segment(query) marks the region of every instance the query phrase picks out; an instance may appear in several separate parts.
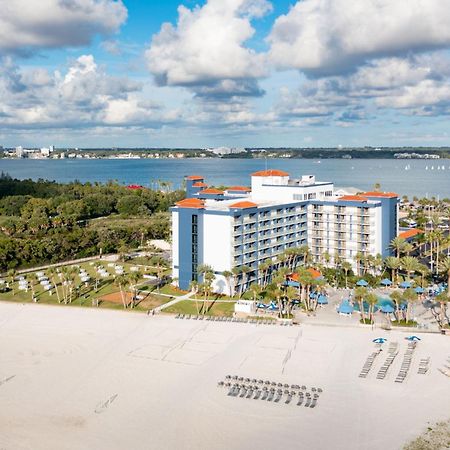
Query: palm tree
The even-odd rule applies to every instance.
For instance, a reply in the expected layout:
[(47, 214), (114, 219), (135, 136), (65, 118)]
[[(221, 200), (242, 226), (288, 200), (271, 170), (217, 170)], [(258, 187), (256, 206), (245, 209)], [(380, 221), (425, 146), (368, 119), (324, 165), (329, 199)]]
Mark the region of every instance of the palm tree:
[(262, 287), (265, 287), (266, 283), (266, 276), (270, 266), (267, 262), (263, 262), (259, 265), (258, 270), (259, 274), (260, 274), (259, 278), (261, 282)]
[(256, 283), (252, 283), (249, 287), (249, 291), (250, 291), (253, 297), (253, 299), (256, 303), (259, 294), (261, 293), (261, 287)]
[(407, 305), (406, 310), (406, 315), (405, 319), (407, 324), (409, 321), (411, 306), (417, 301), (418, 297), (418, 296), (414, 289), (411, 288), (407, 289), (403, 292), (403, 298)]
[(16, 275), (16, 271), (15, 269), (11, 269), (7, 272), (8, 280), (8, 288), (11, 288), (12, 290), (12, 294), (14, 297), (15, 293), (14, 283)]
[(418, 267), (419, 264), (417, 258), (409, 256), (405, 256), (400, 259), (401, 268), (405, 271), (406, 271), (408, 279), (411, 279), (411, 275), (415, 272)]
[(242, 283), (240, 289), (240, 295), (241, 297), (243, 293), (246, 285), (248, 273), (251, 271), (251, 268), (247, 266), (243, 265), (245, 266), (241, 266), (242, 279)]
[(287, 316), (289, 317), (291, 313), (292, 303), (291, 303), (294, 298), (297, 297), (297, 290), (291, 286), (288, 286), (285, 291), (285, 296), (287, 300), (286, 309)]
[(129, 282), (128, 275), (124, 274), (120, 274), (122, 275), (118, 275), (115, 279), (114, 282), (119, 288), (122, 301), (124, 309), (128, 308), (127, 307), (127, 301), (126, 296), (125, 287)]
[(357, 270), (357, 274), (360, 275), (361, 273), (361, 266), (365, 257), (363, 253), (359, 251), (355, 254), (354, 259), (356, 263)]
[(296, 273), (298, 278), (300, 293), (300, 301), (304, 303), (305, 308), (307, 311), (311, 310), (311, 305), (309, 295), (311, 287), (314, 282), (314, 280), (311, 274), (308, 270), (304, 268), (300, 268)]
[(421, 277), (421, 281), (420, 285), (423, 289), (424, 285), (425, 276), (427, 276), (430, 272), (430, 271), (426, 265), (418, 263), (418, 265), (415, 271), (419, 273)]
[(56, 270), (51, 268), (48, 272), (50, 276), (51, 281), (55, 287), (58, 303), (61, 303), (61, 300), (59, 291), (57, 283), (56, 272)]
[(348, 272), (352, 270), (352, 266), (350, 262), (348, 261), (343, 261), (341, 265), (342, 270), (344, 271), (345, 277), (345, 288), (348, 289)]
[(450, 296), (450, 257), (448, 256), (440, 262), (440, 271), (444, 273), (446, 275), (447, 279), (447, 284), (448, 296)]
[(439, 324), (441, 328), (444, 326), (446, 319), (449, 324), (450, 324), (449, 320), (448, 320), (446, 312), (448, 303), (450, 299), (449, 294), (445, 292), (441, 292), (436, 298), (440, 305)]
[(394, 301), (394, 302), (396, 306), (396, 312), (397, 320), (400, 321), (400, 311), (401, 303), (403, 300), (403, 296), (401, 292), (399, 291), (395, 291), (390, 294), (391, 299)]
[(233, 275), (234, 274), (230, 271), (226, 270), (222, 272), (222, 275), (226, 281), (228, 289), (229, 295), (231, 298), (232, 296), (232, 289), (231, 282)]
[(378, 298), (375, 293), (371, 292), (368, 292), (365, 297), (365, 301), (366, 301), (369, 307), (369, 319), (371, 324), (375, 323), (374, 322), (374, 318), (373, 320), (374, 314), (374, 307), (378, 300)]
[(241, 267), (235, 266), (237, 267), (233, 267), (231, 271), (233, 275), (233, 290), (235, 296), (236, 294), (236, 288), (238, 284), (238, 280), (241, 274), (242, 274)]
[(135, 301), (137, 298), (137, 294), (138, 290), (137, 288), (137, 284), (140, 279), (141, 278), (139, 273), (137, 272), (131, 272), (128, 276), (128, 284), (130, 288), (132, 291), (131, 308), (133, 309), (135, 305)]
[(189, 288), (190, 286), (190, 290), (195, 296), (195, 301), (197, 313), (198, 316), (199, 314), (199, 308), (197, 296), (196, 294), (198, 293), (199, 288), (199, 284), (196, 280), (192, 280), (190, 283)]
[(401, 253), (402, 253), (406, 243), (406, 240), (403, 238), (397, 236), (391, 241), (390, 246), (395, 252), (396, 253), (396, 257), (399, 258)]
[(368, 294), (368, 291), (366, 287), (358, 286), (355, 290), (354, 292), (355, 300), (358, 301), (360, 309), (361, 317), (363, 323), (365, 323), (364, 298), (365, 299)]
[(99, 291), (98, 290), (99, 273), (98, 270), (101, 264), (99, 262), (95, 262), (93, 266), (94, 267), (95, 275), (95, 292)]
[(202, 309), (204, 315), (207, 311), (207, 298), (211, 290), (212, 284), (215, 278), (214, 271), (212, 267), (206, 264), (202, 264), (198, 266), (198, 273), (203, 276), (202, 290), (204, 293), (204, 300)]
[(396, 282), (396, 272), (400, 267), (400, 261), (397, 257), (389, 256), (385, 258), (384, 263), (387, 268), (391, 271), (391, 280), (394, 285)]

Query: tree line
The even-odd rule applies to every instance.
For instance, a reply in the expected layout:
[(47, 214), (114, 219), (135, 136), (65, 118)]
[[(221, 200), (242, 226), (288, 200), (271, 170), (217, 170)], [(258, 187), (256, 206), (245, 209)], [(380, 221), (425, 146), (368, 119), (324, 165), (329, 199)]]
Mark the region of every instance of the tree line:
[(105, 184), (76, 182), (65, 184), (44, 180), (17, 180), (2, 172), (0, 176), (0, 272), (13, 268), (32, 266), (38, 264), (96, 255), (101, 252), (106, 253), (117, 252), (124, 247), (136, 248), (148, 239), (168, 239), (170, 231), (170, 219), (167, 213), (168, 208), (185, 195), (183, 191), (154, 190), (145, 188), (131, 189), (111, 181)]

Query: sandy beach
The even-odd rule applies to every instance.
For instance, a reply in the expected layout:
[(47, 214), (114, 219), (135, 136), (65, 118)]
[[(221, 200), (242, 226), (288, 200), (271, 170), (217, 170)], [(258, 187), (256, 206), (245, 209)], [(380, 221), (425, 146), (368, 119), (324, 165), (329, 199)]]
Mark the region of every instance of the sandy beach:
[[(368, 328), (306, 325), (289, 327), (187, 320), (178, 320), (171, 316), (155, 316), (84, 308), (0, 303), (0, 450), (202, 449), (295, 448), (358, 450), (400, 449), (404, 443), (424, 430), (428, 424), (449, 417), (450, 380), (437, 370), (450, 355), (450, 337), (429, 333), (417, 334), (422, 339), (418, 344), (408, 376), (402, 384), (394, 382), (407, 347), (406, 334), (398, 331), (373, 331)], [(323, 388), (317, 408), (227, 396), (227, 390), (216, 386), (227, 374)], [(358, 375), (368, 355), (376, 349), (371, 340), (381, 335), (399, 344), (399, 353), (385, 380), (376, 380), (376, 374), (386, 358), (387, 350), (379, 355), (368, 377), (362, 380)], [(419, 358), (431, 357), (430, 370), (424, 376), (417, 373)]]

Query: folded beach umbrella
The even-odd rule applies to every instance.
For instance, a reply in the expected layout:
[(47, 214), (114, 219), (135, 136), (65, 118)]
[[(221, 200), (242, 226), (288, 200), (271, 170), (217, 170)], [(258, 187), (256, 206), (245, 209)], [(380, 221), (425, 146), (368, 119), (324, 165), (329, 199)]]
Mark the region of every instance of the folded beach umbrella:
[(350, 314), (352, 313), (354, 309), (352, 305), (350, 304), (349, 300), (343, 300), (339, 306), (337, 311), (341, 314)]
[(418, 337), (414, 335), (406, 337), (407, 340), (412, 341), (418, 341), (422, 340)]
[(398, 285), (402, 288), (406, 289), (411, 287), (411, 282), (409, 281), (404, 281)]
[(380, 284), (385, 285), (383, 286), (388, 286), (392, 285), (392, 281), (386, 278), (382, 280), (381, 280)]
[(368, 282), (366, 280), (362, 279), (361, 279), (357, 281), (356, 285), (359, 286), (364, 286), (362, 287), (368, 286)]
[(382, 344), (386, 342), (388, 340), (385, 338), (380, 337), (375, 339), (371, 342), (378, 343)]

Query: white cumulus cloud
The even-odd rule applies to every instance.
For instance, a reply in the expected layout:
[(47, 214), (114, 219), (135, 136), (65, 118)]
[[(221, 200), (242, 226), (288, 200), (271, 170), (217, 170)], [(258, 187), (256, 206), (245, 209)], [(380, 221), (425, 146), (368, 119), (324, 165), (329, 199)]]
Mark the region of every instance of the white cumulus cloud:
[(450, 2), (446, 0), (303, 0), (297, 2), (286, 15), (278, 17), (269, 36), (271, 61), (280, 68), (296, 68), (316, 75), (344, 73), (373, 58), (392, 56), (443, 48), (450, 45)]
[(36, 48), (55, 48), (67, 46), (80, 46), (88, 44), (96, 34), (106, 35), (116, 32), (120, 26), (127, 19), (127, 10), (121, 0), (0, 0), (0, 52), (27, 52)]
[[(196, 7), (191, 10), (183, 6), (179, 6), (177, 24), (163, 23), (160, 32), (153, 36), (151, 44), (146, 53), (149, 68), (159, 85), (177, 85), (195, 87), (204, 85), (203, 96), (209, 89), (212, 94), (231, 92), (232, 96), (235, 92), (245, 95), (258, 95), (258, 89), (247, 80), (257, 78), (267, 74), (263, 56), (244, 45), (254, 35), (254, 29), (251, 24), (251, 19), (263, 16), (271, 9), (270, 3), (265, 0), (208, 0), (204, 7)], [(243, 85), (237, 87), (237, 80), (244, 80)]]

